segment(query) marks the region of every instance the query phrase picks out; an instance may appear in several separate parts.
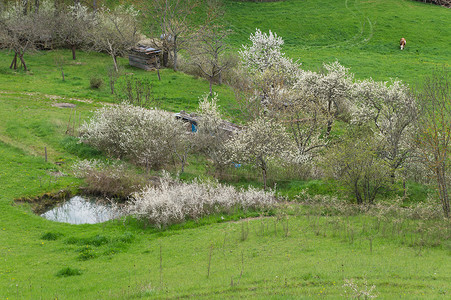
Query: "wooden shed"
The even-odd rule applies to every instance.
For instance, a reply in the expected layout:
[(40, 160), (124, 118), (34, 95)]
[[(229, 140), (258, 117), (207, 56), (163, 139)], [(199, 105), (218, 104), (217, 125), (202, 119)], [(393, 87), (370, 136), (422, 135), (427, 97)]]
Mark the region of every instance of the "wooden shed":
[(133, 48), (129, 53), (129, 64), (132, 66), (143, 69), (148, 71), (153, 70), (159, 68), (159, 58), (161, 51), (157, 49), (150, 47), (142, 45), (138, 45), (138, 46)]

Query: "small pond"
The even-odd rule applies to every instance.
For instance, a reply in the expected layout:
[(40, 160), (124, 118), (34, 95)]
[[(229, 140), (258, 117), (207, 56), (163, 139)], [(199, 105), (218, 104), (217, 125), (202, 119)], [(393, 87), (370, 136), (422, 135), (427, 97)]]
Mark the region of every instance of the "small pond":
[(88, 198), (79, 196), (75, 196), (44, 213), (40, 216), (52, 221), (74, 224), (92, 224), (104, 222), (113, 219), (118, 216), (117, 212), (112, 206), (96, 200), (95, 198)]

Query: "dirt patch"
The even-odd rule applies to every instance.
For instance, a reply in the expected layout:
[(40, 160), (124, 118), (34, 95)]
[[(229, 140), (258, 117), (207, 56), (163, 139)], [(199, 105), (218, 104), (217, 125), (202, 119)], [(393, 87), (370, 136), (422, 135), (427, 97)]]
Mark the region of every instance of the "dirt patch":
[(67, 103), (56, 103), (52, 104), (53, 107), (66, 108), (75, 108), (76, 106), (75, 104)]

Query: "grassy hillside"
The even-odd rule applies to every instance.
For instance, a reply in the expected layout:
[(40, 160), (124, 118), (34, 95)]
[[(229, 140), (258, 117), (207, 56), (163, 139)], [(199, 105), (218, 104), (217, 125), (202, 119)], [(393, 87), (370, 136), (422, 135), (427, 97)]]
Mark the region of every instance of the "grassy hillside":
[[(359, 291), (369, 290), (373, 284), (381, 298), (418, 299), (446, 299), (450, 297), (451, 243), (443, 238), (450, 229), (447, 223), (432, 224), (427, 221), (364, 215), (337, 215), (323, 207), (317, 209), (292, 203), (274, 216), (240, 221), (245, 215), (238, 213), (230, 217), (212, 216), (196, 222), (191, 221), (160, 231), (131, 220), (122, 220), (93, 225), (72, 225), (48, 221), (34, 214), (28, 205), (16, 205), (13, 199), (66, 189), (76, 190), (82, 182), (70, 175), (69, 165), (78, 158), (105, 158), (97, 150), (76, 143), (75, 139), (64, 135), (72, 110), (51, 106), (58, 102), (69, 102), (77, 105), (77, 113), (83, 120), (104, 103), (117, 101), (109, 92), (107, 70), (112, 60), (104, 54), (79, 53), (77, 62), (70, 61), (70, 51), (41, 52), (25, 56), (31, 72), (13, 71), (8, 68), (13, 54), (0, 50), (0, 299), (89, 299), (188, 298), (221, 299), (233, 297), (264, 298), (339, 298), (356, 296), (343, 287), (347, 280), (353, 280)], [(300, 59), (306, 68), (317, 69), (323, 61), (338, 60), (349, 67), (361, 78), (387, 79), (396, 76), (413, 84), (439, 66), (449, 66), (451, 60), (450, 11), (443, 8), (410, 1), (381, 0), (375, 1), (297, 0), (258, 4), (226, 0), (227, 18), (236, 33), (230, 38), (236, 50), (256, 27), (278, 33), (286, 42), (286, 51), (291, 57)], [(161, 107), (172, 111), (196, 109), (198, 97), (208, 91), (208, 82), (168, 70), (162, 71), (162, 81), (158, 81), (155, 73), (129, 68), (124, 58), (120, 62), (126, 72), (151, 81), (153, 94), (161, 103)], [(236, 114), (232, 91), (226, 86), (216, 87), (224, 112), (233, 118)], [(301, 187), (319, 190), (324, 189), (320, 182), (293, 181), (279, 184), (290, 196)], [(66, 81), (62, 80), (54, 58), (61, 54), (67, 58), (65, 66)], [(99, 90), (89, 88), (91, 77), (102, 77), (105, 83)], [(400, 36), (407, 38), (407, 49), (402, 52), (397, 48)], [(188, 167), (188, 176), (194, 176), (197, 168), (204, 167), (197, 162)], [(253, 178), (243, 176), (237, 184), (248, 184)], [(48, 153), (48, 163), (44, 159), (44, 147)]]
[[(237, 47), (246, 42), (248, 36), (258, 28), (264, 31), (272, 30), (284, 39), (286, 53), (291, 57), (300, 61), (306, 69), (317, 70), (323, 62), (338, 60), (344, 65), (351, 68), (358, 78), (372, 77), (377, 80), (385, 80), (396, 77), (414, 85), (437, 67), (451, 66), (451, 13), (449, 9), (419, 2), (396, 0), (363, 1), (359, 0), (327, 0), (323, 1), (307, 0), (292, 0), (264, 3), (245, 2), (226, 0), (227, 19), (235, 33), (230, 41)], [(404, 36), (407, 41), (406, 49), (400, 52), (399, 39)]]

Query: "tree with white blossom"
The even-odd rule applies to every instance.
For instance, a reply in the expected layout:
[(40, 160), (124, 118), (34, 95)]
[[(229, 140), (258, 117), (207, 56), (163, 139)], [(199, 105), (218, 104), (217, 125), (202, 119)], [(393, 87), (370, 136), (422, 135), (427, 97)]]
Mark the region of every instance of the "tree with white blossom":
[(56, 19), (54, 34), (55, 41), (59, 44), (70, 48), (72, 52), (72, 59), (76, 60), (76, 53), (75, 51), (88, 43), (89, 33), (94, 23), (94, 13), (90, 12), (89, 8), (79, 3), (67, 7), (66, 9), (58, 11), (58, 16)]
[(308, 71), (301, 72), (295, 85), (295, 89), (304, 95), (313, 97), (319, 100), (319, 103), (324, 115), (327, 116), (326, 121), (326, 136), (329, 136), (332, 129), (333, 124), (336, 119), (348, 112), (350, 105), (350, 96), (353, 85), (353, 73), (350, 72), (349, 68), (343, 67), (338, 61), (327, 64), (323, 64), (323, 72), (319, 73)]
[(175, 119), (171, 113), (165, 111), (154, 109), (147, 109), (126, 104), (102, 108), (96, 111), (90, 120), (82, 125), (81, 130), (81, 141), (89, 144), (105, 152), (111, 156), (119, 158), (125, 158), (148, 169), (153, 168), (157, 168), (169, 162), (176, 151), (180, 151), (180, 143), (185, 141), (181, 137), (186, 131), (183, 122)]
[(267, 184), (268, 161), (281, 156), (292, 150), (292, 142), (289, 135), (286, 131), (285, 127), (271, 119), (263, 117), (252, 122), (243, 130), (226, 142), (225, 146), (230, 154), (230, 161), (250, 164), (255, 166), (261, 170), (263, 179), (264, 187), (266, 190)]
[(355, 83), (353, 92), (353, 96), (356, 109), (353, 115), (354, 122), (369, 122), (374, 126), (376, 134), (380, 136), (384, 147), (380, 154), (388, 163), (392, 171), (392, 179), (394, 181), (395, 171), (402, 167), (404, 163), (411, 153), (411, 145), (409, 144), (412, 137), (415, 122), (418, 112), (416, 101), (407, 85), (398, 80), (393, 80), (390, 84), (387, 82), (376, 82), (371, 79), (360, 81)]
[(225, 130), (222, 128), (224, 123), (220, 110), (218, 102), (219, 100), (217, 95), (215, 92), (211, 98), (207, 93), (200, 97), (199, 102), (199, 107), (197, 112), (199, 116), (197, 131), (195, 137), (195, 141), (198, 151), (206, 155), (208, 159), (212, 161), (217, 171), (223, 166), (224, 157), (224, 143), (229, 137)]
[(258, 28), (255, 33), (250, 36), (251, 45), (243, 45), (239, 53), (245, 71), (249, 77), (254, 93), (247, 97), (258, 97), (262, 104), (267, 105), (271, 103), (274, 98), (279, 96), (279, 92), (294, 84), (300, 71), (300, 64), (287, 57), (281, 50), (284, 43), (283, 39), (272, 32), (262, 33)]

